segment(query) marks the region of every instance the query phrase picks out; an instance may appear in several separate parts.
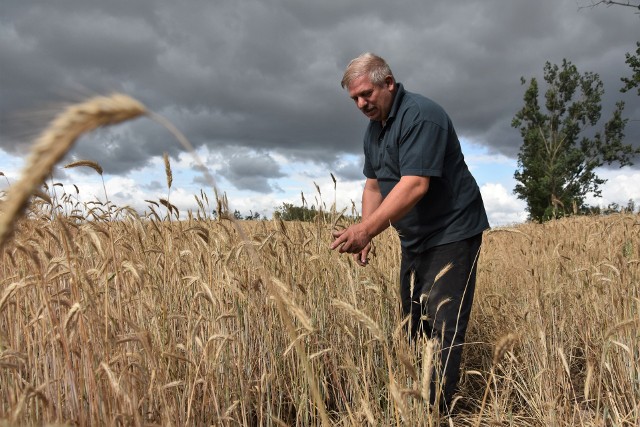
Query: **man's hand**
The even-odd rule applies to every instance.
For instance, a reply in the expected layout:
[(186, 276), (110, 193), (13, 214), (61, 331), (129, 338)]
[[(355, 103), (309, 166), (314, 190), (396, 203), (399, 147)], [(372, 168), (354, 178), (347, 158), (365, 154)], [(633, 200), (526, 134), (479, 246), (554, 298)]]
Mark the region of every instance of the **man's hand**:
[(366, 245), (364, 249), (361, 252), (353, 254), (353, 257), (356, 263), (360, 266), (364, 267), (369, 264), (368, 263), (369, 259), (368, 260), (368, 255), (372, 248), (372, 246), (371, 241), (370, 243)]
[(371, 237), (364, 226), (361, 224), (355, 224), (344, 230), (333, 231), (332, 235), (336, 238), (330, 247), (333, 250), (339, 247), (339, 252), (342, 253), (347, 252), (358, 256), (356, 259), (359, 265), (366, 265), (368, 253), (370, 249), (370, 245)]
[(393, 223), (401, 218), (425, 195), (429, 188), (430, 176), (403, 176), (387, 196), (383, 199), (376, 179), (368, 178), (363, 193), (362, 214), (363, 222), (351, 226), (344, 230), (333, 231), (334, 242), (329, 246), (332, 250), (339, 248), (340, 254), (345, 252), (353, 254), (358, 264), (364, 266), (367, 262), (367, 256), (370, 250), (370, 243), (372, 238), (380, 233)]

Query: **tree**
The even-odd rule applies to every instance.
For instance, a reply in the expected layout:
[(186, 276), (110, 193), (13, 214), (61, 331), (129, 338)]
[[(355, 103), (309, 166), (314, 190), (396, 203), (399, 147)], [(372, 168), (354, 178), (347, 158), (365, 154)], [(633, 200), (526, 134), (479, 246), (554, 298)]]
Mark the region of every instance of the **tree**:
[(321, 212), (318, 212), (313, 205), (309, 208), (302, 206), (295, 206), (292, 204), (284, 202), (282, 206), (276, 207), (274, 213), (274, 217), (278, 218), (284, 221), (314, 221)]
[[(537, 79), (532, 78), (524, 95), (524, 107), (513, 117), (512, 126), (520, 130), (523, 141), (518, 157), (518, 169), (513, 176), (517, 182), (514, 192), (521, 199), (526, 201), (531, 220), (542, 221), (571, 212), (577, 213), (586, 211), (585, 198), (587, 194), (601, 195), (600, 185), (606, 182), (595, 174), (595, 169), (606, 164), (618, 163), (620, 167), (632, 164), (631, 159), (640, 151), (622, 143), (627, 119), (622, 118), (624, 103), (618, 102), (611, 118), (604, 125), (603, 131), (593, 131), (601, 117), (601, 98), (604, 92), (603, 85), (598, 75), (590, 72), (580, 74), (575, 65), (565, 59), (560, 66), (546, 62), (544, 69), (544, 79), (548, 87), (544, 96), (544, 106), (540, 105)], [(521, 81), (524, 86), (527, 81), (522, 77)]]
[(625, 63), (631, 67), (633, 73), (630, 78), (624, 77), (620, 78), (625, 85), (621, 90), (621, 92), (626, 92), (633, 89), (633, 88), (637, 88), (638, 94), (640, 97), (640, 41), (635, 43), (637, 44), (636, 54), (626, 53), (626, 59)]
[(592, 1), (591, 4), (588, 6), (584, 6), (586, 7), (593, 8), (599, 5), (604, 5), (609, 6), (613, 5), (620, 6), (626, 6), (640, 10), (640, 3), (638, 2), (633, 2), (629, 0), (621, 2), (620, 1), (606, 0)]
[(261, 214), (258, 212), (254, 212), (251, 210), (250, 209), (250, 213), (243, 218), (246, 220), (252, 220), (256, 221), (261, 219)]

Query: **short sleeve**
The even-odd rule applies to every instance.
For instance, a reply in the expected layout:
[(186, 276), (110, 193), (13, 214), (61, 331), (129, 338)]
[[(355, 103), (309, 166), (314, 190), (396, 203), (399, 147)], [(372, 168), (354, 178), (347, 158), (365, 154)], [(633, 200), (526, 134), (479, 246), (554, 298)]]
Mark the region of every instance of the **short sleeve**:
[(376, 179), (377, 177), (370, 162), (369, 161), (367, 156), (365, 156), (364, 166), (363, 169), (363, 173), (366, 178)]
[(427, 120), (421, 120), (408, 127), (401, 137), (399, 148), (399, 154), (400, 172), (401, 176), (409, 175), (414, 176), (442, 176), (444, 160), (447, 144), (447, 130), (435, 123)]
[(370, 158), (369, 148), (367, 144), (367, 138), (365, 138), (364, 147), (364, 162), (363, 173), (366, 178), (376, 179), (377, 177), (375, 173), (375, 171), (371, 163)]

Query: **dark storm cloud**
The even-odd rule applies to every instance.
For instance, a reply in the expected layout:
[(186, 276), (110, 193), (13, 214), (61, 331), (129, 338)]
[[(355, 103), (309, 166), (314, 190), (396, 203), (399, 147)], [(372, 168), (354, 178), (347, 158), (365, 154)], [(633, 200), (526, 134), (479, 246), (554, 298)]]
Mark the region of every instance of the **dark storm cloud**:
[[(631, 8), (615, 7), (578, 10), (582, 0), (502, 0), (441, 2), (407, 1), (392, 5), (381, 1), (221, 1), (191, 0), (179, 3), (162, 0), (112, 1), (62, 0), (57, 2), (4, 0), (0, 20), (0, 147), (17, 154), (37, 129), (18, 113), (35, 112), (51, 104), (78, 99), (81, 95), (122, 91), (139, 99), (151, 109), (169, 118), (196, 147), (206, 145), (210, 152), (223, 152), (230, 147), (263, 153), (276, 152), (291, 159), (310, 159), (333, 167), (344, 153), (360, 154), (362, 133), (366, 121), (339, 86), (343, 69), (350, 59), (368, 49), (384, 56), (408, 90), (424, 93), (447, 108), (461, 136), (495, 151), (514, 157), (521, 142), (517, 130), (510, 128), (511, 119), (522, 104), (521, 76), (540, 78), (545, 60), (557, 63), (567, 57), (583, 71), (598, 72), (605, 83), (605, 107), (609, 112), (618, 98), (627, 101), (626, 116), (640, 120), (640, 96), (619, 93), (620, 77), (631, 73), (623, 54), (635, 50), (640, 18)], [(167, 131), (148, 120), (82, 138), (72, 156), (99, 161), (107, 173), (121, 174), (143, 166), (166, 150), (174, 156), (182, 149)], [(268, 180), (280, 174), (272, 157), (230, 158), (223, 174), (238, 187), (268, 192), (271, 188)], [(640, 122), (628, 123), (627, 141), (640, 141)], [(345, 168), (335, 172), (344, 178), (355, 176)]]
[(363, 175), (362, 172), (362, 165), (364, 162), (364, 160), (356, 163), (347, 163), (341, 164), (334, 169), (334, 174), (338, 181), (343, 180), (348, 181), (361, 180)]
[(269, 179), (279, 178), (284, 176), (275, 160), (268, 154), (264, 153), (246, 152), (246, 150), (239, 150), (226, 157), (223, 162), (224, 166), (218, 169), (217, 173), (225, 178), (235, 186), (238, 190), (249, 190), (266, 193), (273, 191), (274, 189), (269, 182)]
[(154, 180), (150, 182), (141, 186), (144, 190), (153, 191), (158, 191), (165, 190), (166, 188), (166, 183), (164, 184), (157, 180)]

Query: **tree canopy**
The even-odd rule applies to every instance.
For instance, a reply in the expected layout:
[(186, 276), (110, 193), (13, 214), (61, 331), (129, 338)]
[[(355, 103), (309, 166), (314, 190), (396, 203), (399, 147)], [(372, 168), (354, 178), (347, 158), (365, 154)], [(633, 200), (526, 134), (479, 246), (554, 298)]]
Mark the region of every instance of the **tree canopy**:
[(637, 88), (637, 92), (640, 97), (640, 41), (636, 43), (637, 47), (635, 55), (628, 53), (626, 55), (626, 63), (632, 69), (632, 73), (631, 77), (622, 77), (621, 80), (625, 84), (621, 91), (626, 92), (632, 90), (633, 88)]
[[(640, 150), (634, 150), (632, 146), (623, 144), (624, 132), (627, 120), (622, 117), (624, 102), (618, 102), (610, 118), (601, 129), (595, 129), (601, 118), (601, 100), (604, 93), (603, 83), (598, 75), (591, 72), (579, 73), (576, 66), (565, 59), (560, 66), (546, 62), (544, 69), (544, 78), (547, 88), (541, 101), (537, 79), (531, 78), (524, 95), (524, 107), (513, 117), (512, 126), (519, 129), (523, 140), (518, 159), (518, 169), (513, 176), (517, 182), (514, 192), (521, 199), (526, 201), (530, 219), (542, 221), (571, 212), (578, 213), (586, 210), (585, 200), (586, 194), (601, 195), (600, 186), (606, 181), (595, 174), (596, 167), (617, 163), (620, 167), (632, 164), (632, 159)], [(523, 86), (528, 82), (522, 77)]]

